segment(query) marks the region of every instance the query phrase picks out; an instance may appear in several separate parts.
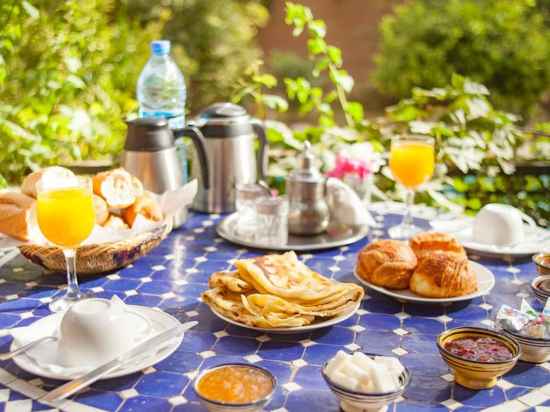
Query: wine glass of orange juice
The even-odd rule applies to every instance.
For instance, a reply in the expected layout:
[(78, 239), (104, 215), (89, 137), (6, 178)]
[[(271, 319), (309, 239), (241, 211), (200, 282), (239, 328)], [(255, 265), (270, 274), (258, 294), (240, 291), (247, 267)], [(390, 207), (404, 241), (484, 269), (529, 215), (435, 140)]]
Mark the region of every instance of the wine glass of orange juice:
[(43, 235), (48, 241), (62, 249), (66, 260), (68, 286), (64, 296), (51, 302), (49, 307), (54, 312), (64, 311), (72, 304), (86, 297), (79, 289), (76, 272), (76, 251), (78, 247), (91, 233), (95, 224), (95, 219), (91, 183), (89, 179), (77, 178), (73, 181), (68, 182), (60, 187), (51, 188), (39, 182), (37, 186), (37, 205), (36, 210), (38, 225)]
[(403, 239), (407, 239), (424, 229), (414, 225), (412, 217), (412, 208), (414, 201), (415, 190), (420, 186), (428, 181), (433, 175), (435, 165), (434, 140), (430, 137), (417, 135), (397, 137), (392, 142), (389, 163), (394, 179), (404, 186), (407, 190), (406, 205), (406, 211), (402, 222), (398, 225), (390, 228), (388, 232), (391, 238)]

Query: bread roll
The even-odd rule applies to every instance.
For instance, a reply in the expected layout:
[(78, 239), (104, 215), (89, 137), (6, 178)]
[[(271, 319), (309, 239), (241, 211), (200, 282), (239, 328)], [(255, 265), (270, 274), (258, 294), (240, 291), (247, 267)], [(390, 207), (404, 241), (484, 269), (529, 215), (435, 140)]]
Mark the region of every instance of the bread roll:
[(37, 195), (37, 185), (46, 174), (46, 179), (53, 180), (70, 179), (74, 179), (75, 177), (74, 173), (70, 170), (62, 167), (57, 166), (53, 166), (36, 171), (26, 176), (22, 183), (21, 188), (22, 192), (27, 195), (36, 199)]
[(410, 280), (410, 288), (412, 292), (425, 297), (438, 298), (446, 298), (466, 295), (477, 291), (477, 277), (471, 268), (467, 258), (458, 254), (436, 251), (424, 257), (419, 263)]
[(101, 197), (94, 194), (93, 197), (94, 211), (95, 209), (96, 224), (102, 225), (106, 222), (109, 217), (109, 209), (107, 203)]
[(28, 240), (29, 233), (30, 217), (31, 209), (34, 203), (34, 199), (24, 194), (16, 192), (5, 192), (0, 194), (0, 233), (22, 240)]
[(136, 218), (139, 214), (143, 215), (147, 219), (157, 222), (161, 221), (163, 218), (163, 214), (161, 209), (154, 196), (151, 192), (145, 191), (142, 196), (137, 198), (134, 204), (125, 209), (123, 209), (121, 215), (128, 226), (132, 227)]
[(107, 220), (103, 225), (104, 227), (116, 229), (126, 229), (130, 228), (128, 226), (121, 217), (114, 215), (110, 215)]
[(133, 205), (137, 198), (143, 194), (143, 187), (140, 181), (136, 178), (129, 174), (126, 170), (121, 168), (99, 173), (93, 177), (93, 189), (95, 194), (102, 197), (107, 203), (109, 207), (116, 209), (123, 209)]
[(465, 257), (467, 256), (465, 250), (455, 237), (447, 233), (435, 232), (425, 232), (416, 235), (409, 241), (412, 249), (419, 260), (431, 254), (436, 251), (440, 251), (457, 254), (458, 256)]
[(395, 240), (380, 240), (370, 244), (361, 250), (358, 256), (357, 269), (358, 275), (369, 282), (373, 284), (391, 289), (407, 289), (413, 272), (417, 264), (417, 259), (413, 251), (406, 242)]

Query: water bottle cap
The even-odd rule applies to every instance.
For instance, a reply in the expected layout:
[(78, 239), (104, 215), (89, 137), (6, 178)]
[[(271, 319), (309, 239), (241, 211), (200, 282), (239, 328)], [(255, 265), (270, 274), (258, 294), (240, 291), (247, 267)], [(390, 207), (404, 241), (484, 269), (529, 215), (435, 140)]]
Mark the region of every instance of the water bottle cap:
[(166, 55), (170, 53), (170, 41), (166, 40), (157, 40), (151, 42), (151, 47), (153, 54), (157, 55), (158, 56), (162, 56)]

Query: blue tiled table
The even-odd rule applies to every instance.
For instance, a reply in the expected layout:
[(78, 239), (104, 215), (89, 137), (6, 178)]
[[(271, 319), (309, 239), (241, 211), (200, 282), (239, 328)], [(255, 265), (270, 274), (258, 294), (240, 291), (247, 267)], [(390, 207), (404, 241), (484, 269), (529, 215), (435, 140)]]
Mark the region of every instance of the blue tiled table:
[[(435, 338), (443, 329), (466, 325), (490, 325), (495, 310), (503, 303), (518, 305), (523, 296), (539, 307), (529, 294), (529, 282), (536, 272), (531, 262), (509, 262), (472, 258), (480, 261), (497, 275), (497, 284), (490, 295), (467, 303), (442, 306), (402, 304), (370, 291), (357, 315), (337, 326), (302, 335), (265, 335), (228, 325), (215, 317), (199, 299), (211, 272), (231, 268), (233, 259), (253, 256), (259, 253), (229, 244), (216, 236), (214, 228), (220, 216), (193, 215), (185, 227), (174, 232), (154, 251), (131, 266), (106, 276), (81, 279), (82, 286), (105, 298), (117, 294), (125, 303), (159, 307), (183, 321), (198, 320), (200, 324), (186, 335), (179, 350), (166, 360), (145, 371), (121, 378), (98, 382), (63, 406), (67, 411), (201, 411), (191, 384), (199, 371), (208, 366), (231, 361), (251, 362), (269, 368), (277, 377), (280, 384), (268, 409), (282, 411), (338, 411), (337, 402), (321, 378), (320, 366), (340, 349), (357, 350), (397, 356), (413, 373), (412, 382), (403, 399), (391, 407), (397, 411), (472, 411), (494, 406), (508, 412), (532, 408), (540, 410), (550, 406), (550, 364), (534, 365), (520, 362), (494, 389), (474, 392), (454, 384), (452, 375), (437, 353)], [(63, 276), (44, 275), (39, 268), (19, 258), (0, 269), (0, 351), (6, 351), (11, 340), (9, 329), (27, 325), (48, 314), (47, 303), (65, 285)], [(39, 378), (22, 371), (12, 361), (0, 362), (0, 412), (51, 410), (51, 406), (41, 404), (35, 400), (61, 382)], [(352, 271), (357, 253), (367, 242), (385, 236), (384, 228), (396, 223), (396, 215), (376, 216), (381, 228), (372, 230), (366, 239), (350, 246), (301, 256), (312, 268), (335, 279), (353, 282)]]

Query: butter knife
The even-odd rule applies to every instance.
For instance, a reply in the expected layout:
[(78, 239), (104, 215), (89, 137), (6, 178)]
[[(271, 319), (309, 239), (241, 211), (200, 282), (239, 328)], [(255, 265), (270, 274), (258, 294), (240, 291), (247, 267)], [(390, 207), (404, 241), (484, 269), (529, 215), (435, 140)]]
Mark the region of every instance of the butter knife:
[(80, 377), (60, 386), (43, 396), (40, 401), (48, 403), (54, 403), (62, 400), (88, 386), (123, 365), (137, 356), (156, 348), (172, 339), (181, 335), (188, 330), (195, 326), (198, 322), (192, 321), (167, 330), (156, 335), (144, 341), (128, 351), (122, 354)]

